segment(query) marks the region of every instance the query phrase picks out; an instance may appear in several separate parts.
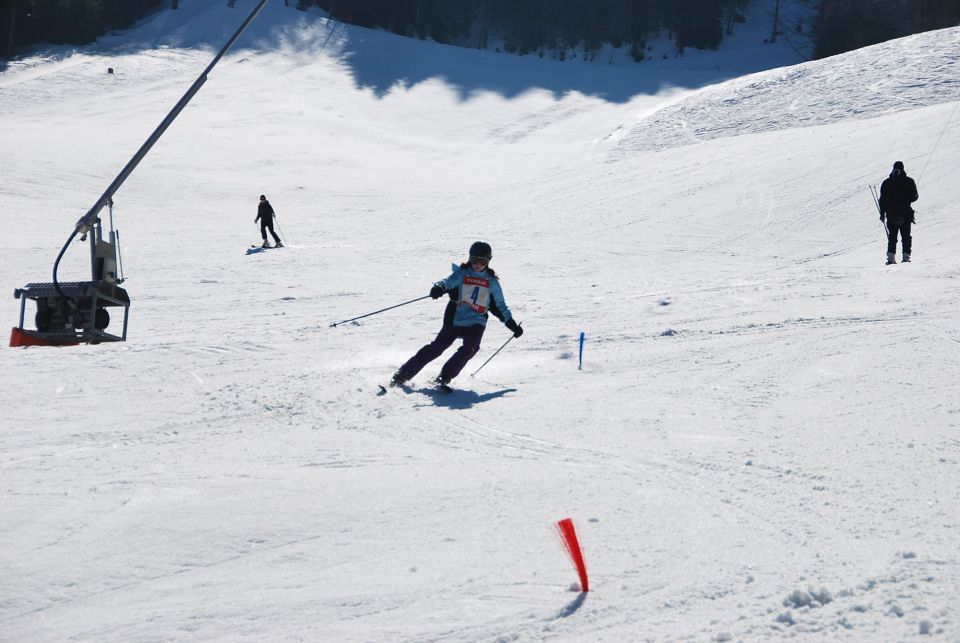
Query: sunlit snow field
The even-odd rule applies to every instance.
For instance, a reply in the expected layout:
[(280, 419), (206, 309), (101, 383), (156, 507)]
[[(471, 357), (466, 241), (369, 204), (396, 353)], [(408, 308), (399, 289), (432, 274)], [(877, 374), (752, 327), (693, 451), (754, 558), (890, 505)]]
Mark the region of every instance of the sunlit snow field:
[[(957, 603), (960, 593), (960, 341), (957, 166), (960, 161), (960, 28), (927, 33), (804, 64), (783, 44), (763, 45), (762, 10), (719, 50), (633, 64), (565, 62), (449, 47), (345, 25), (272, 2), (114, 198), (131, 306), (127, 343), (67, 348), (0, 349), (0, 640), (723, 641), (777, 639), (875, 641), (960, 638)], [(49, 278), (53, 260), (70, 231), (255, 4), (182, 0), (180, 11), (160, 10), (133, 28), (74, 51), (40, 48), (0, 67), (0, 205), (6, 232), (0, 314), (13, 327), (20, 311), (12, 289)], [(428, 387), (443, 361), (427, 366), (408, 391), (376, 388), (439, 329), (444, 304), (429, 299), (334, 328), (330, 324), (425, 295), (478, 238), (490, 242), (507, 302), (525, 330), (477, 375), (469, 377), (511, 334), (491, 318), (481, 351), (444, 396)], [(884, 266), (886, 240), (869, 192), (900, 159), (919, 186), (912, 264)], [(584, 595), (552, 525), (573, 517), (584, 548), (592, 591)], [(247, 254), (261, 240), (254, 219), (261, 192), (273, 202), (288, 248)], [(63, 279), (89, 278), (87, 247), (77, 242), (60, 267)]]

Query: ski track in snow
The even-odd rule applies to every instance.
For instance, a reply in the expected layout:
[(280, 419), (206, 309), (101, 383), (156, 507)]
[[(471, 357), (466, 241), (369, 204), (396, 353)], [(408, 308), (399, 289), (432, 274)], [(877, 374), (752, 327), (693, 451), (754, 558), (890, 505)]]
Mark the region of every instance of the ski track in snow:
[[(0, 469), (0, 638), (14, 640), (783, 640), (957, 639), (957, 489), (960, 352), (956, 252), (957, 28), (922, 34), (827, 59), (735, 77), (731, 69), (756, 66), (756, 49), (724, 50), (629, 66), (563, 63), (453, 49), (344, 25), (272, 3), (115, 197), (132, 305), (128, 343), (2, 352)], [(90, 47), (29, 55), (0, 71), (0, 196), (19, 227), (0, 263), (7, 285), (43, 279), (71, 225), (189, 85), (246, 9), (185, 2)], [(474, 378), (468, 376), (510, 335), (492, 319), (481, 350), (446, 395), (428, 387), (443, 362), (433, 362), (406, 388), (375, 395), (396, 367), (436, 333), (443, 306), (427, 301), (331, 329), (329, 324), (423, 294), (477, 237), (491, 241), (507, 301), (527, 331)], [(883, 235), (868, 191), (899, 157), (920, 185), (913, 264), (883, 267)], [(573, 516), (590, 571), (591, 593), (571, 591), (574, 574), (551, 525)], [(259, 232), (253, 219), (259, 193), (270, 195), (287, 248), (246, 255)], [(60, 274), (85, 274), (87, 257), (81, 247), (67, 254)], [(583, 369), (577, 363), (579, 332), (587, 333)], [(3, 314), (15, 320), (20, 302), (8, 299)]]

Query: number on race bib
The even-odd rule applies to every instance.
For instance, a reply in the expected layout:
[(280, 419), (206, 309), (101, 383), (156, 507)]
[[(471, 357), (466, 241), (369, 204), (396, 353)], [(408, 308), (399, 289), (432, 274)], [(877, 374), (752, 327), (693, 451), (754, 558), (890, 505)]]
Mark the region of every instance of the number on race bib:
[(461, 290), (461, 295), (460, 302), (474, 311), (478, 313), (485, 313), (488, 309), (490, 298), (490, 282), (488, 279), (476, 277), (465, 277)]

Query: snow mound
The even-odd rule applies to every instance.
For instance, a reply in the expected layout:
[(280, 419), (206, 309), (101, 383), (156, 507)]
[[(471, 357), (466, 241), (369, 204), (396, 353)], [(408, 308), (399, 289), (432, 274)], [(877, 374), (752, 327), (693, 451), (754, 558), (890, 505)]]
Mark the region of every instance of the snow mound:
[(762, 72), (706, 88), (639, 121), (621, 137), (616, 149), (619, 154), (679, 146), (720, 138), (832, 123), (851, 118), (869, 118), (888, 113), (960, 100), (960, 31), (960, 27), (919, 34), (804, 64)]

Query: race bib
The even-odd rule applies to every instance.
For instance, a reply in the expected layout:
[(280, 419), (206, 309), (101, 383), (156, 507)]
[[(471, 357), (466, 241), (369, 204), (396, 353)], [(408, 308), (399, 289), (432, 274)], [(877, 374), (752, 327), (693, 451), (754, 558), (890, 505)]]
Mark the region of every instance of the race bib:
[(490, 293), (490, 280), (484, 278), (467, 276), (464, 279), (460, 292), (460, 303), (468, 306), (474, 311), (478, 313), (485, 313), (489, 307)]

